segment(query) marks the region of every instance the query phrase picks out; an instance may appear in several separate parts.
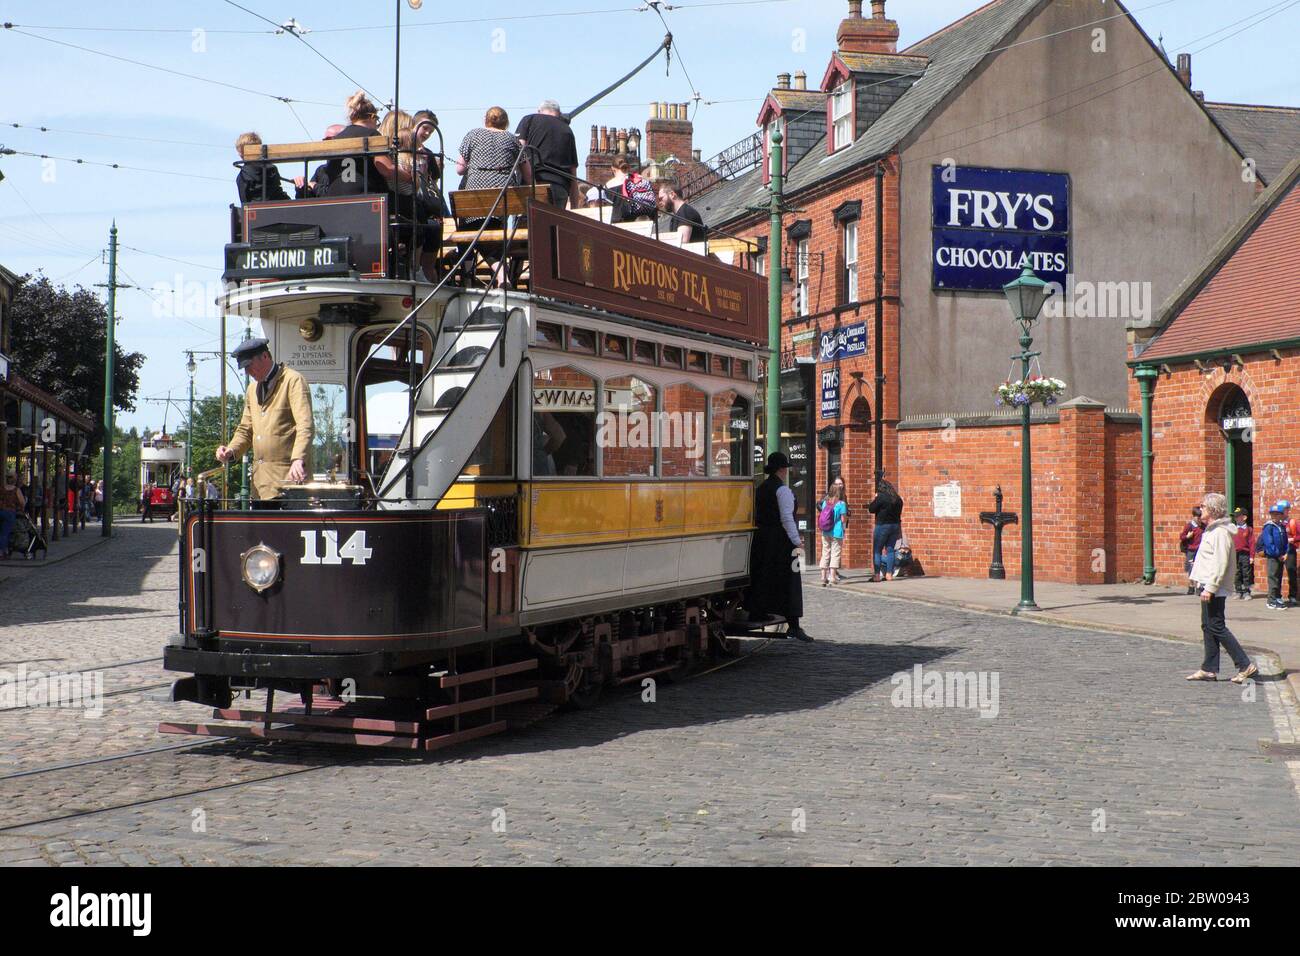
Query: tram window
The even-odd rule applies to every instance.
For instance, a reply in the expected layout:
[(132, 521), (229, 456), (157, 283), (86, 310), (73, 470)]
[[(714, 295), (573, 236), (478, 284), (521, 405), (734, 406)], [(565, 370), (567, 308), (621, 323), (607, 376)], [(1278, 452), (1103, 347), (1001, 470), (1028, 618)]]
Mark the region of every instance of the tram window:
[(733, 390), (729, 390), (714, 395), (711, 400), (712, 427), (710, 448), (711, 460), (710, 473), (715, 476), (732, 477), (742, 477), (750, 475), (750, 402)]
[(727, 356), (723, 356), (714, 354), (710, 356), (710, 373), (716, 375), (730, 377), (732, 359)]
[(602, 354), (609, 358), (627, 361), (629, 356), (628, 339), (624, 337), (615, 335), (604, 335), (602, 342)]
[(662, 450), (662, 472), (664, 477), (703, 477), (706, 473), (706, 453), (705, 414), (707, 395), (703, 390), (688, 384), (678, 384), (664, 389), (663, 414), (660, 418), (659, 440)]
[(751, 370), (750, 360), (735, 360), (733, 364), (733, 370), (736, 377), (747, 380), (750, 380), (750, 368)]
[(707, 373), (709, 368), (707, 354), (703, 352), (694, 350), (688, 351), (688, 368), (693, 371), (697, 371), (703, 373)]
[(536, 346), (555, 349), (563, 349), (563, 326), (555, 323), (537, 322), (534, 341)]
[(605, 403), (597, 434), (597, 441), (603, 456), (602, 474), (606, 477), (649, 477), (655, 474), (655, 450), (654, 430), (656, 423), (656, 388), (632, 375), (604, 381)]
[(637, 340), (635, 343), (634, 352), (634, 359), (637, 363), (653, 365), (657, 362), (656, 347), (654, 342)]
[(586, 354), (596, 354), (596, 336), (594, 331), (583, 329), (569, 328), (568, 350)]
[(497, 412), (488, 430), (469, 459), (462, 477), (472, 478), (513, 477), (514, 412), (515, 402), (515, 391), (512, 387)]
[(663, 365), (679, 369), (684, 367), (684, 357), (683, 350), (679, 347), (664, 345), (661, 351)]
[(596, 427), (596, 380), (570, 367), (537, 370), (534, 375), (532, 437), (533, 461), (532, 472), (535, 477), (553, 476), (558, 477), (595, 476)]
[(310, 468), (318, 478), (324, 478), (336, 463), (343, 469), (346, 451), (348, 424), (346, 386), (339, 384), (326, 384), (318, 383), (311, 386), (313, 429), (313, 441)]

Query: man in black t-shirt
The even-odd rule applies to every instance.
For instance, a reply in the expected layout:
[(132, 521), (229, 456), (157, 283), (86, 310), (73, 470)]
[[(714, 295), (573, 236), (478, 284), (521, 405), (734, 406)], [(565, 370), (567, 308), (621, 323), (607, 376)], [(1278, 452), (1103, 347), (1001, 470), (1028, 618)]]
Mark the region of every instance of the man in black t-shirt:
[(683, 244), (689, 243), (702, 242), (707, 238), (707, 229), (699, 212), (682, 198), (675, 183), (668, 182), (660, 185), (657, 198), (659, 209), (668, 215), (672, 228), (678, 235)]
[(524, 116), (515, 133), (528, 150), (528, 158), (534, 167), (534, 179), (537, 184), (549, 185), (551, 204), (563, 209), (575, 188), (574, 179), (578, 165), (575, 137), (571, 128), (561, 115), (558, 103), (549, 99), (542, 102), (536, 113)]

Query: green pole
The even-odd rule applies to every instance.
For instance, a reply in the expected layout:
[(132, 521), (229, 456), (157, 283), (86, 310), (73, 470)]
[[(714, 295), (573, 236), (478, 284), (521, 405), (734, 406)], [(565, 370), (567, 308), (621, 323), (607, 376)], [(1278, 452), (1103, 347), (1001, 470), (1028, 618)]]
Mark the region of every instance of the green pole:
[(782, 287), (781, 274), (782, 199), (783, 187), (783, 138), (778, 128), (774, 129), (770, 138), (770, 155), (771, 171), (769, 197), (770, 227), (768, 257), (769, 288), (768, 319), (769, 348), (765, 408), (765, 450), (768, 455), (778, 450), (780, 435), (780, 363)]
[(104, 508), (101, 535), (110, 538), (112, 531), (113, 503), (112, 494), (112, 466), (114, 431), (114, 401), (115, 309), (117, 230), (114, 220), (110, 230), (106, 333), (104, 423), (105, 433), (103, 457), (104, 465)]
[[(1021, 596), (1017, 610), (1029, 611), (1038, 609), (1034, 599), (1032, 514), (1031, 404), (1027, 403), (1022, 406), (1022, 483), (1021, 496), (1022, 500), (1021, 533)], [(1031, 360), (1034, 354), (1028, 350), (1032, 344), (1028, 322), (1022, 322), (1022, 331), (1019, 340), (1021, 347), (1020, 357), (1022, 367), (1021, 382), (1029, 379)]]
[(1152, 407), (1154, 386), (1159, 372), (1154, 366), (1143, 365), (1137, 367), (1134, 373), (1139, 385), (1141, 400), (1142, 444), (1142, 491), (1144, 559), (1143, 572), (1143, 582), (1149, 586), (1155, 582), (1153, 513), (1152, 448)]

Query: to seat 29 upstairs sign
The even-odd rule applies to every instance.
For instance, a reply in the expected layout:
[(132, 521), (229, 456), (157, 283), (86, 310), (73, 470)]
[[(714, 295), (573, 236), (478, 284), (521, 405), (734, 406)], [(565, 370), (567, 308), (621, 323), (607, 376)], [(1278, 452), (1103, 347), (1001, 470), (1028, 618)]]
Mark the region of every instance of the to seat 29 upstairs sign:
[(946, 291), (998, 291), (1029, 266), (1040, 279), (1065, 285), (1070, 268), (1070, 182), (1068, 174), (1037, 171), (948, 166), (932, 167), (932, 262), (933, 288)]

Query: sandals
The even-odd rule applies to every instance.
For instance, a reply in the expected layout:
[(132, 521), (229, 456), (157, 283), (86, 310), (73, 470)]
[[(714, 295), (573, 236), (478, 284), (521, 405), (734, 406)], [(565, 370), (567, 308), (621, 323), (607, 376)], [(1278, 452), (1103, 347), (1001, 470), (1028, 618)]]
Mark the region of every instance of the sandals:
[[(1217, 675), (1203, 670), (1198, 671), (1186, 677), (1186, 681), (1217, 681)], [(1234, 682), (1237, 679), (1233, 678)]]
[(1258, 666), (1252, 662), (1249, 666), (1230, 679), (1232, 683), (1243, 684), (1258, 674)]

